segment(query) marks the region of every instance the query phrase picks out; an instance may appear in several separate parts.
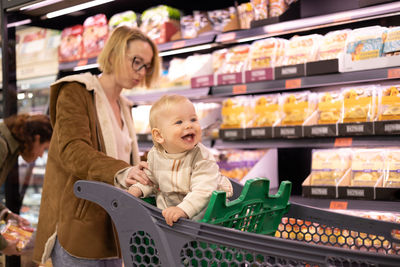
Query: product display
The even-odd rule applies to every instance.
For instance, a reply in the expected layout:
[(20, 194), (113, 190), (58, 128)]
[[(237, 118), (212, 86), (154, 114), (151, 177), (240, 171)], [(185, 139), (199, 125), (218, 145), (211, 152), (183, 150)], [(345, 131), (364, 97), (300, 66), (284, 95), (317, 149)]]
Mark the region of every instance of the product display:
[(76, 26), (66, 28), (62, 31), (61, 38), (61, 42), (59, 48), (59, 62), (64, 62), (78, 60), (82, 58), (83, 54), (83, 25), (74, 25)]
[(307, 91), (296, 93), (286, 93), (282, 94), (283, 102), (283, 108), (284, 116), (282, 120), (282, 125), (299, 125), (303, 124), (306, 119), (316, 110), (316, 96), (314, 93)]
[(340, 91), (330, 91), (332, 92), (318, 93), (318, 124), (328, 124), (335, 123), (339, 122), (342, 118), (343, 106), (343, 98)]
[(279, 104), (280, 98), (280, 94), (269, 94), (271, 95), (266, 95), (255, 98), (254, 116), (252, 126), (257, 127), (273, 126), (279, 121), (282, 116), (282, 105)]
[(110, 31), (111, 31), (115, 28), (121, 26), (138, 27), (137, 18), (137, 16), (135, 12), (131, 10), (129, 10), (124, 12), (118, 13), (114, 15), (110, 18), (108, 23)]
[(378, 119), (381, 120), (399, 120), (400, 118), (400, 85), (394, 85), (390, 86), (382, 86), (380, 89), (379, 103), (378, 112)]
[(83, 47), (84, 45), (83, 56), (84, 58), (88, 58), (97, 57), (103, 48), (107, 38), (108, 38), (108, 22), (106, 16), (103, 14), (99, 14), (86, 19), (83, 24)]
[(384, 172), (384, 150), (380, 149), (361, 149), (359, 150), (355, 150), (352, 156), (351, 162), (351, 186), (375, 186), (378, 180), (383, 176)]
[(364, 86), (362, 87), (355, 87), (343, 88), (342, 94), (344, 99), (344, 107), (343, 122), (359, 122), (372, 121), (375, 115), (375, 106), (376, 86)]

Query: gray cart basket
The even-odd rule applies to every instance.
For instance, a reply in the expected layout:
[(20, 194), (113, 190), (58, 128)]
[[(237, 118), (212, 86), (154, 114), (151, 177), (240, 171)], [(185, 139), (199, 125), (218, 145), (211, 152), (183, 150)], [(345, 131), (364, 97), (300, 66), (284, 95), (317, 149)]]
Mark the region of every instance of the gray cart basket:
[[(361, 218), (332, 212), (292, 203), (289, 211), (282, 220), (275, 237), (245, 232), (224, 227), (182, 219), (172, 227), (167, 225), (159, 209), (141, 200), (134, 197), (122, 190), (104, 183), (88, 181), (78, 181), (75, 185), (75, 194), (79, 197), (96, 203), (105, 209), (111, 217), (116, 227), (125, 266), (163, 266), (167, 267), (184, 266), (319, 266), (400, 266), (400, 242), (394, 234), (399, 234), (400, 224)], [(239, 183), (234, 183), (235, 199), (241, 191), (242, 187)]]

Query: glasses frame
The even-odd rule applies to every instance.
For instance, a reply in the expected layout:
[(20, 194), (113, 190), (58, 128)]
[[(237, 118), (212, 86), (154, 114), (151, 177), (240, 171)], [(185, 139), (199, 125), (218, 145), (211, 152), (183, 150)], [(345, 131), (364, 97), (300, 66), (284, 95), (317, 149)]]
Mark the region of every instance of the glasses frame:
[(138, 64), (136, 65), (141, 65), (137, 68), (135, 68), (135, 62), (139, 61), (143, 61), (141, 59), (135, 56), (136, 57), (133, 57), (131, 65), (132, 69), (136, 72), (138, 72), (144, 68), (145, 70), (146, 75), (151, 75), (153, 73), (154, 69), (152, 65), (150, 64), (143, 64), (142, 65)]

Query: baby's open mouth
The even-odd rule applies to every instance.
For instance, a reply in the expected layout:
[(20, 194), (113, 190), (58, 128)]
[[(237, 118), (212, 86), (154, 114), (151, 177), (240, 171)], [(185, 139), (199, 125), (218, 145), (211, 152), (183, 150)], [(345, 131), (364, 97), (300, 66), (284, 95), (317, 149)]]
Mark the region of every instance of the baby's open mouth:
[(185, 135), (181, 138), (187, 141), (190, 141), (194, 139), (195, 135), (193, 134), (189, 134)]

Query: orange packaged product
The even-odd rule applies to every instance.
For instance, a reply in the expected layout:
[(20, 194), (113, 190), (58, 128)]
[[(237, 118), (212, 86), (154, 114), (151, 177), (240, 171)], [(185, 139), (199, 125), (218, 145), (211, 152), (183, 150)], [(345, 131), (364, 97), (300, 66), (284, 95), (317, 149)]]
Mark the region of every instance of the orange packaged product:
[(302, 125), (307, 118), (315, 111), (316, 107), (315, 94), (308, 91), (293, 93), (282, 94), (283, 102), (283, 108), (284, 116), (282, 120), (282, 125)]
[(381, 87), (379, 98), (378, 109), (378, 120), (399, 120), (400, 118), (400, 85), (393, 85), (389, 86)]
[(106, 16), (103, 14), (97, 14), (97, 15), (89, 17), (85, 20), (83, 25), (84, 29), (83, 34), (83, 42), (84, 48), (83, 57), (88, 58), (97, 57), (100, 53), (103, 48), (108, 37), (108, 24)]
[(219, 69), (218, 74), (235, 73), (243, 71), (249, 54), (250, 49), (250, 45), (239, 45), (233, 47), (229, 49), (228, 50), (226, 54), (224, 63), (222, 65)]
[(319, 45), (322, 35), (316, 34), (301, 36), (294, 36), (290, 39), (286, 48), (285, 55), (285, 60), (284, 65), (292, 65), (315, 61)]
[(58, 50), (58, 54), (59, 62), (66, 62), (78, 60), (82, 59), (83, 49), (83, 42), (82, 38), (83, 32), (83, 25), (76, 25), (71, 27), (66, 28), (62, 31), (60, 45)]
[(317, 56), (317, 60), (325, 60), (338, 58), (340, 53), (344, 53), (346, 45), (346, 41), (349, 34), (350, 34), (351, 30), (347, 29), (344, 30), (332, 31), (323, 36), (320, 43)]
[(384, 168), (384, 149), (359, 149), (354, 151), (351, 162), (351, 186), (374, 186), (383, 174)]
[(318, 93), (318, 105), (317, 109), (318, 113), (318, 124), (332, 124), (336, 123), (340, 121), (342, 117), (343, 105), (343, 97), (339, 91), (328, 92)]
[(23, 250), (30, 240), (32, 235), (32, 231), (28, 231), (23, 229), (18, 226), (17, 226), (15, 222), (8, 222), (1, 232), (2, 236), (7, 240), (12, 241), (18, 240), (17, 245), (17, 250), (21, 251), (22, 250)]
[(275, 125), (279, 121), (281, 117), (281, 107), (279, 104), (280, 94), (269, 94), (271, 95), (266, 95), (255, 98), (254, 116), (253, 123), (253, 127), (267, 127)]
[(363, 122), (372, 121), (375, 115), (375, 95), (376, 93), (375, 86), (365, 86), (363, 87), (355, 87), (343, 88), (342, 94), (344, 99), (344, 103), (343, 122)]
[(256, 41), (252, 43), (250, 48), (248, 70), (252, 70), (257, 69), (274, 67), (282, 65), (284, 58), (285, 45), (288, 41), (280, 38), (269, 38), (262, 40)]

